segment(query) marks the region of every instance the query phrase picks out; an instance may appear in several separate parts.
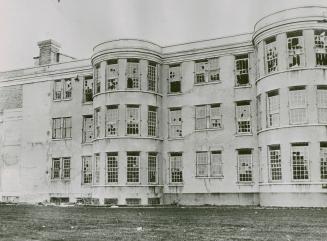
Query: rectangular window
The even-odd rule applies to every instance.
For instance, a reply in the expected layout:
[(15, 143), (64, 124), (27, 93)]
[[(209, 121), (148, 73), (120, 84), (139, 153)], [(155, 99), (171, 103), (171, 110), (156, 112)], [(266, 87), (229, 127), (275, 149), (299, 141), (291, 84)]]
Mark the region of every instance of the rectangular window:
[(65, 117), (63, 118), (53, 118), (52, 121), (52, 139), (60, 139), (71, 138), (71, 130), (72, 128), (71, 117)]
[(95, 94), (100, 93), (101, 91), (101, 72), (100, 65), (98, 65), (95, 67), (94, 74), (94, 78)]
[(238, 181), (241, 182), (252, 182), (252, 150), (250, 149), (241, 149), (239, 150), (238, 151)]
[(276, 38), (275, 37), (271, 37), (265, 41), (265, 53), (266, 73), (270, 73), (278, 70), (278, 56), (277, 49)]
[(280, 117), (279, 108), (280, 110), (279, 99), (279, 92), (278, 90), (274, 90), (267, 93), (267, 127), (275, 127), (279, 126)]
[(92, 157), (90, 156), (83, 156), (82, 159), (82, 183), (85, 184), (91, 184), (92, 182)]
[(280, 145), (272, 145), (268, 147), (268, 152), (270, 172), (270, 180), (273, 181), (278, 181), (282, 180), (282, 173), (281, 160), (281, 156)]
[(111, 153), (107, 153), (107, 183), (118, 183), (118, 153), (116, 152), (109, 152)]
[(70, 157), (66, 157), (62, 158), (62, 163), (63, 169), (62, 178), (65, 179), (70, 179), (70, 171), (71, 161)]
[(126, 198), (125, 201), (126, 201), (126, 205), (130, 206), (141, 205), (141, 199), (139, 198)]
[(127, 182), (130, 183), (138, 183), (139, 181), (139, 170), (140, 168), (139, 163), (139, 159), (140, 157), (138, 152), (128, 152), (127, 155)]
[(327, 38), (326, 31), (324, 30), (315, 30), (314, 33), (315, 48), (316, 58), (316, 65), (319, 66), (326, 66), (327, 64)]
[(51, 174), (52, 179), (60, 179), (61, 166), (61, 162), (60, 158), (53, 158), (52, 161), (52, 176)]
[(249, 68), (248, 64), (249, 60), (248, 54), (243, 54), (245, 55), (241, 55), (235, 56), (235, 61), (236, 79), (236, 86), (244, 86), (249, 85), (249, 74), (248, 72)]
[(70, 117), (64, 117), (63, 120), (63, 138), (69, 138), (73, 137), (71, 136), (72, 132), (71, 134), (72, 126), (72, 118)]
[(61, 100), (62, 98), (62, 93), (63, 89), (62, 82), (61, 80), (55, 80), (54, 83), (53, 98), (55, 100)]
[(199, 60), (195, 62), (195, 82), (196, 84), (200, 83), (216, 81), (219, 81), (219, 59), (217, 58), (213, 58), (213, 59), (206, 60), (208, 59), (203, 60)]
[(182, 153), (170, 153), (170, 177), (171, 183), (179, 183), (183, 182), (183, 173), (182, 168), (183, 170), (182, 163)]
[(127, 105), (126, 114), (126, 131), (127, 135), (139, 135), (140, 133), (139, 129), (140, 127), (140, 109), (138, 105)]
[(158, 175), (157, 154), (158, 153), (148, 153), (148, 183), (157, 183)]
[(181, 65), (179, 64), (175, 64), (177, 65), (170, 65), (169, 68), (169, 93), (181, 93)]
[(180, 108), (170, 108), (169, 113), (169, 138), (175, 138), (182, 137), (182, 109)]
[(118, 61), (116, 60), (109, 60), (111, 61), (107, 61), (106, 72), (106, 90), (109, 91), (117, 90), (118, 88), (118, 74), (119, 76)]
[(307, 122), (307, 112), (306, 107), (307, 109), (306, 96), (305, 88), (304, 86), (301, 86), (297, 87), (293, 87), (289, 89), (289, 102), (290, 114), (289, 112), (290, 120), (290, 124), (302, 124)]
[(100, 137), (101, 123), (100, 108), (97, 108), (96, 110), (95, 108), (94, 119), (95, 134), (95, 138), (99, 138)]
[(148, 78), (148, 90), (151, 91), (155, 92), (157, 89), (157, 81), (158, 75), (157, 64), (154, 62), (149, 62), (148, 67), (147, 80)]
[(257, 113), (257, 127), (258, 131), (262, 129), (262, 114), (261, 99), (261, 95), (259, 95), (256, 97), (257, 103), (256, 101)]
[(83, 116), (83, 133), (82, 142), (84, 143), (88, 143), (92, 141), (93, 139), (93, 135), (94, 131), (93, 126), (93, 116), (91, 115), (87, 115), (89, 116)]
[(293, 180), (305, 180), (309, 179), (309, 169), (308, 148), (308, 143), (295, 143), (291, 145), (292, 167), (292, 174)]
[(148, 136), (151, 136), (156, 137), (158, 135), (157, 132), (158, 123), (157, 112), (157, 107), (151, 106), (149, 106), (148, 109)]
[(72, 96), (72, 86), (71, 79), (64, 79), (64, 89), (63, 94), (64, 92), (63, 99), (70, 99)]
[(317, 89), (317, 100), (318, 118), (318, 122), (321, 123), (327, 123), (327, 86), (318, 86)]
[(223, 176), (223, 168), (222, 155), (221, 151), (211, 151), (210, 154), (210, 173), (211, 177), (219, 177)]
[(53, 118), (52, 121), (52, 139), (58, 139), (62, 138), (62, 118)]
[(128, 59), (127, 62), (127, 88), (130, 89), (140, 89), (140, 85), (139, 80), (140, 76), (139, 71), (139, 60), (135, 59)]
[(320, 145), (320, 178), (324, 180), (327, 179), (327, 143), (325, 142), (321, 142)]
[(93, 77), (91, 76), (85, 76), (84, 78), (83, 91), (84, 95), (83, 96), (83, 102), (92, 102), (93, 100)]
[(210, 129), (215, 129), (222, 128), (222, 119), (220, 107), (220, 104), (213, 104), (209, 105), (205, 105), (197, 106), (195, 108), (195, 129), (197, 130)]
[(196, 173), (198, 177), (208, 177), (209, 162), (208, 161), (208, 153), (206, 152), (196, 152)]
[(98, 153), (96, 153), (94, 157), (93, 174), (94, 179), (93, 177), (94, 184), (99, 184), (100, 180), (100, 154)]
[(70, 157), (65, 157), (61, 158), (53, 158), (52, 160), (51, 179), (63, 179), (69, 180), (70, 178), (70, 173), (71, 161)]
[(237, 132), (238, 134), (242, 134), (251, 133), (251, 114), (250, 101), (241, 101), (236, 103), (236, 114), (237, 128)]
[(105, 121), (106, 131), (106, 136), (113, 136), (118, 135), (119, 113), (118, 105), (109, 105), (111, 106), (107, 106), (106, 117)]
[(303, 49), (304, 45), (303, 40), (302, 31), (293, 31), (295, 32), (291, 32), (287, 33), (287, 37), (288, 55), (288, 60), (289, 68), (304, 66), (304, 51)]

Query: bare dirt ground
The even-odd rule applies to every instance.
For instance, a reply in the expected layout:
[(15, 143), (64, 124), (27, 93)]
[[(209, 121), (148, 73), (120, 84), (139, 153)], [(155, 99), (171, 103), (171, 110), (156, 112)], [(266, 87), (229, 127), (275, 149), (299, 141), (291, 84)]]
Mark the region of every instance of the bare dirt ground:
[(18, 206), (0, 206), (0, 241), (7, 241), (57, 241), (61, 240), (74, 241), (98, 241), (107, 240), (132, 241), (183, 240), (211, 241), (244, 240), (308, 241), (327, 240), (327, 209), (269, 209), (250, 207), (220, 207), (150, 208), (121, 208), (91, 207), (53, 207), (16, 205)]

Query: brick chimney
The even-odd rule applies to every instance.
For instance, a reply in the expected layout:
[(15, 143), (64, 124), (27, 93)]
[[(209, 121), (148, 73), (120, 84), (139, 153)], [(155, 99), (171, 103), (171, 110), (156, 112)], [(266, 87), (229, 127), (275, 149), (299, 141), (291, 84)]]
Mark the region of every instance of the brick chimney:
[(39, 61), (39, 65), (44, 65), (56, 63), (59, 63), (60, 59), (59, 61), (60, 54), (59, 53), (61, 47), (60, 44), (53, 40), (49, 39), (50, 40), (46, 40), (38, 42), (39, 50), (40, 48)]

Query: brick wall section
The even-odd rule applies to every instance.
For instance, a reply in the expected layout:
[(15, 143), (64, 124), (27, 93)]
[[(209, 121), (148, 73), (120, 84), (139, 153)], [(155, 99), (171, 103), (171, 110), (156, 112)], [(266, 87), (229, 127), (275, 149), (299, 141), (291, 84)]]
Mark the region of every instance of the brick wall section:
[(22, 108), (22, 85), (16, 85), (18, 86), (1, 87), (0, 90), (0, 112), (1, 112), (5, 109), (9, 109)]

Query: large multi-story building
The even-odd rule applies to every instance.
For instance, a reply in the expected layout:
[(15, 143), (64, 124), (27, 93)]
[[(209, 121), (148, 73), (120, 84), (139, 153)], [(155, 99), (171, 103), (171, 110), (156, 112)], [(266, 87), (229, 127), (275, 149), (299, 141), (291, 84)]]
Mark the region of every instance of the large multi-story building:
[(81, 202), (124, 205), (171, 204), (201, 205), (205, 204), (222, 205), (327, 206), (327, 8), (315, 6), (290, 9), (271, 14), (259, 20), (255, 26), (253, 33), (163, 47), (145, 40), (125, 39), (103, 42), (94, 47), (91, 59), (76, 60), (61, 53), (59, 44), (52, 40), (39, 42), (40, 54), (35, 67), (0, 73), (0, 195), (3, 201), (37, 202), (47, 200), (54, 202)]

